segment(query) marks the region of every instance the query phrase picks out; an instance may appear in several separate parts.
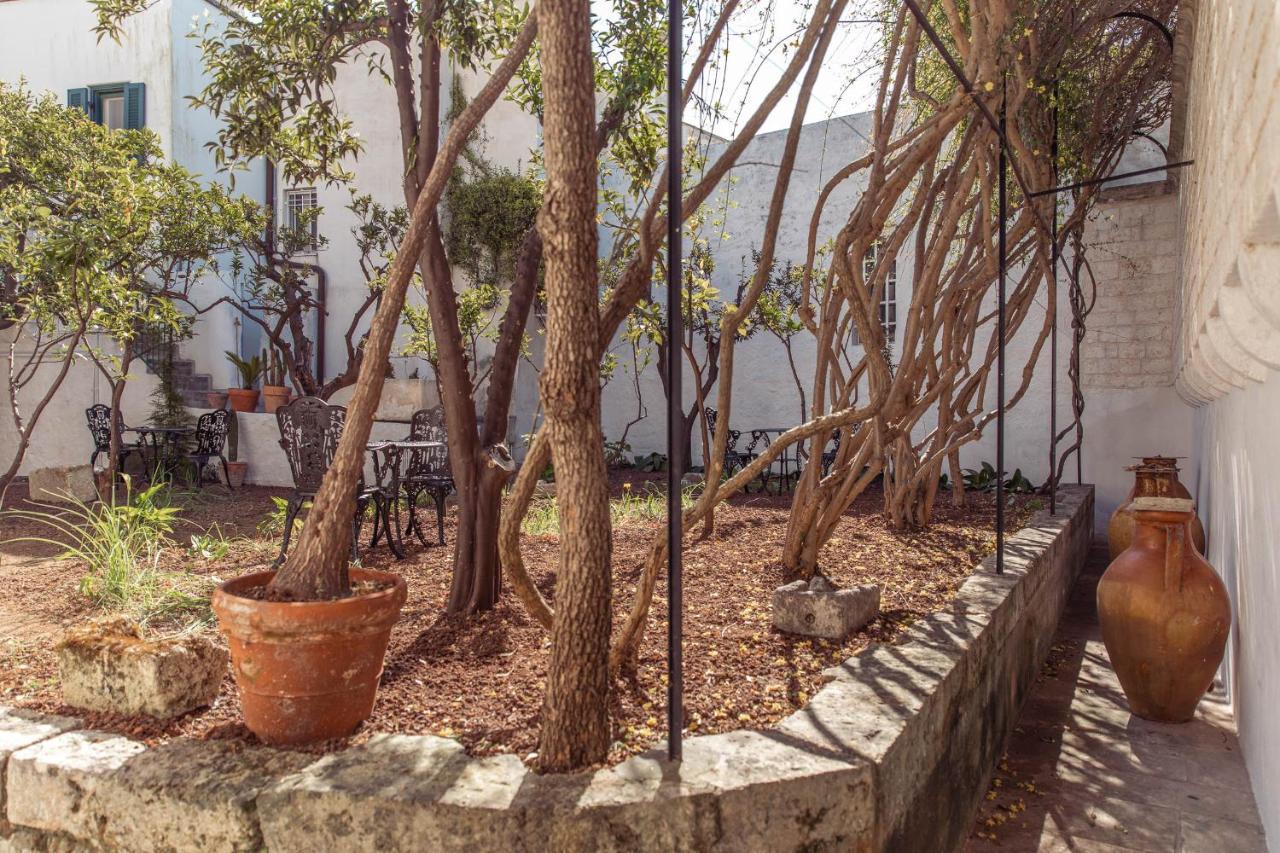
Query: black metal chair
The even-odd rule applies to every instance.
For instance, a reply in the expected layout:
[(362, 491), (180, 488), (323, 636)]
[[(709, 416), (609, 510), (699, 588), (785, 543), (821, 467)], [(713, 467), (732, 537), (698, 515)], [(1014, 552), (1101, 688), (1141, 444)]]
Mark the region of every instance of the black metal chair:
[(824, 451), (822, 455), (822, 470), (823, 478), (827, 476), (837, 457), (839, 452), (842, 435), (842, 430), (838, 428), (833, 433), (831, 437), (831, 445), (830, 449)]
[[(95, 467), (99, 454), (110, 453), (112, 412), (112, 407), (99, 403), (91, 406), (85, 410), (88, 428), (94, 441), (94, 448), (90, 460), (91, 468)], [(118, 472), (123, 472), (125, 460), (132, 454), (137, 453), (141, 457), (143, 450), (140, 441), (126, 442), (123, 438), (123, 433), (128, 429), (120, 415), (117, 411), (114, 418), (121, 436), (116, 468)]]
[[(346, 408), (329, 404), (317, 397), (301, 397), (275, 410), (281, 437), (280, 444), (288, 459), (295, 488), (287, 501), (282, 547), (273, 567), (278, 567), (285, 559), (296, 519), (304, 504), (313, 499), (318, 492), (325, 473), (332, 463), (345, 425)], [(365, 513), (371, 504), (375, 510), (370, 548), (375, 546), (383, 533), (391, 541), (387, 498), (380, 485), (367, 486), (362, 475), (357, 487), (356, 511), (352, 520), (351, 560), (359, 560), (359, 535)]]
[(181, 455), (183, 459), (194, 467), (194, 481), (197, 489), (201, 488), (202, 475), (206, 466), (215, 459), (221, 462), (224, 477), (230, 490), (230, 480), (227, 461), (223, 453), (233, 413), (225, 409), (206, 412), (198, 418), (192, 448)]
[[(741, 431), (729, 429), (723, 465), (723, 474), (730, 475), (746, 467), (757, 456), (750, 449), (742, 450), (738, 448), (738, 444), (741, 439)], [(718, 413), (714, 408), (708, 407), (704, 409), (708, 433), (713, 441), (717, 425)]]
[(444, 525), (445, 503), (448, 494), (455, 489), (447, 445), (447, 431), (444, 425), (442, 412), (437, 408), (417, 410), (412, 417), (409, 441), (439, 441), (443, 447), (426, 450), (413, 450), (404, 474), (398, 482), (408, 505), (409, 520), (406, 532), (412, 532), (424, 546), (428, 546), (417, 517), (417, 503), (420, 495), (427, 494), (432, 498), (436, 509), (438, 545), (445, 545)]

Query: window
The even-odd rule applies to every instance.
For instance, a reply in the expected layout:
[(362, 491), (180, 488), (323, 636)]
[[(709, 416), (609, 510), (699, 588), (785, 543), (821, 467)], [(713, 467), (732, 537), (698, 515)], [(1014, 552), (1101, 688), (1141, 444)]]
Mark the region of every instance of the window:
[[(885, 276), (884, 290), (879, 309), (879, 317), (881, 325), (885, 332), (886, 340), (891, 343), (896, 333), (896, 256), (891, 262)], [(864, 257), (863, 266), (864, 278), (869, 279), (873, 274), (880, 259), (882, 245), (878, 240), (868, 250)], [(855, 326), (852, 330), (852, 343), (860, 344), (858, 333)]]
[(309, 250), (313, 252), (317, 250), (319, 241), (318, 224), (318, 209), (317, 192), (315, 188), (297, 188), (287, 190), (285, 194), (286, 206), (286, 227), (291, 231), (304, 230), (310, 234)]
[(68, 90), (67, 106), (82, 110), (94, 121), (111, 129), (139, 129), (145, 127), (145, 83), (122, 83), (87, 87)]

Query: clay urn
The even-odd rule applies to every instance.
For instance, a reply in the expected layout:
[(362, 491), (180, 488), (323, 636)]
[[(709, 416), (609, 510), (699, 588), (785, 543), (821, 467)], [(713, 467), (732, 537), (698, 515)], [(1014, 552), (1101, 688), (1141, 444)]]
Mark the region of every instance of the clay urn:
[[(1170, 457), (1154, 456), (1142, 458), (1141, 464), (1125, 469), (1135, 472), (1135, 482), (1124, 502), (1113, 513), (1108, 522), (1108, 538), (1109, 556), (1112, 561), (1128, 547), (1133, 537), (1134, 521), (1132, 503), (1139, 495), (1175, 497), (1192, 500), (1190, 492), (1178, 479), (1178, 468), (1176, 458)], [(1194, 507), (1190, 529), (1193, 544), (1201, 554), (1205, 553), (1206, 540), (1203, 525), (1195, 514)], [(1155, 483), (1144, 470), (1149, 468), (1168, 469), (1172, 471), (1172, 478), (1169, 483), (1162, 485)]]
[(1191, 720), (1202, 697), (1209, 688), (1223, 657), (1232, 617), (1226, 588), (1214, 570), (1191, 544), (1189, 527), (1192, 519), (1192, 502), (1186, 498), (1137, 496), (1133, 503), (1135, 526), (1131, 545), (1112, 562), (1097, 585), (1097, 604), (1104, 642), (1133, 714), (1158, 722), (1178, 723)]

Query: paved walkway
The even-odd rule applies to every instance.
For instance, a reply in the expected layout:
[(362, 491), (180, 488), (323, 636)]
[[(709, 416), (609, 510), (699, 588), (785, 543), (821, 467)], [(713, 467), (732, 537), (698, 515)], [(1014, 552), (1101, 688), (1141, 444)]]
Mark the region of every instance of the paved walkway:
[(1066, 608), (1050, 657), (1024, 708), (965, 849), (966, 853), (988, 853), (995, 850), (1088, 853), (1143, 851), (1181, 853), (1265, 853), (1266, 847), (1229, 709), (1212, 695), (1203, 700), (1196, 720), (1184, 725), (1157, 724), (1131, 715), (1102, 643), (1094, 602), (1097, 580), (1108, 562), (1105, 548), (1095, 548)]

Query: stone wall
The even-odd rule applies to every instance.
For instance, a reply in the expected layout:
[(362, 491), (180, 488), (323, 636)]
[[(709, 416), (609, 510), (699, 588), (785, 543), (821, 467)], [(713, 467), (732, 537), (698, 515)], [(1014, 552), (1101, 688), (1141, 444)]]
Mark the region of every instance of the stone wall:
[(1008, 542), (1005, 574), (996, 576), (988, 560), (964, 583), (948, 609), (920, 621), (899, 644), (875, 647), (828, 671), (830, 679), (808, 705), (773, 728), (689, 738), (683, 763), (675, 767), (653, 752), (593, 773), (539, 777), (512, 755), (469, 758), (456, 741), (432, 736), (379, 735), (361, 746), (315, 760), (313, 756), (229, 743), (178, 741), (151, 748), (122, 736), (82, 730), (78, 721), (0, 709), (0, 851), (44, 849), (346, 851), (434, 850), (503, 851), (769, 850), (946, 851), (961, 845), (1017, 712), (1048, 650), (1062, 606), (1092, 538), (1092, 488), (1066, 487), (1056, 517), (1043, 512)]
[(1081, 363), (1081, 384), (1084, 389), (1125, 389), (1171, 385), (1176, 287), (1178, 207), (1162, 183), (1137, 185), (1105, 196), (1089, 219), (1085, 232), (1089, 263), (1097, 283), (1097, 300), (1088, 318)]
[[(1174, 390), (1172, 349), (1177, 295), (1177, 197), (1164, 180), (1106, 190), (1089, 216), (1084, 233), (1093, 278), (1083, 281), (1087, 301), (1092, 283), (1096, 283), (1096, 304), (1086, 320), (1086, 332), (1081, 349), (1081, 384), (1085, 395), (1082, 479), (1097, 486), (1095, 524), (1102, 525), (1117, 506), (1125, 500), (1134, 478), (1125, 469), (1138, 457), (1155, 455), (1190, 456), (1192, 445), (1192, 411)], [(1075, 477), (1070, 465), (1063, 479)]]
[(1280, 845), (1280, 649), (1274, 616), (1280, 606), (1280, 535), (1275, 522), (1280, 515), (1280, 461), (1274, 436), (1280, 413), (1280, 140), (1280, 3), (1270, 0), (1183, 0), (1178, 15), (1172, 159), (1196, 161), (1180, 178), (1180, 220), (1183, 249), (1177, 371), (1179, 392), (1195, 406), (1195, 445), (1186, 480), (1193, 488), (1208, 535), (1207, 557), (1222, 576), (1231, 593), (1235, 622), (1223, 676), (1229, 687), (1240, 738), (1256, 799), (1271, 845)]

